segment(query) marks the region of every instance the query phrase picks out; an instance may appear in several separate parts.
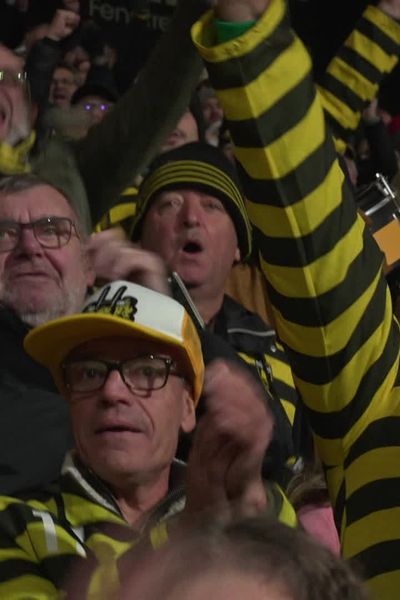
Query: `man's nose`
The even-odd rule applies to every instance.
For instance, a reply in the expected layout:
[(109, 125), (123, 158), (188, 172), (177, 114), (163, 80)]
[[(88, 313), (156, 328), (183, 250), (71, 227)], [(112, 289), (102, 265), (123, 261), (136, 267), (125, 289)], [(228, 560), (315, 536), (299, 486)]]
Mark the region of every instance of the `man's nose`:
[(15, 251), (18, 254), (35, 255), (39, 255), (43, 254), (43, 248), (40, 243), (36, 238), (34, 234), (33, 229), (29, 228), (25, 228), (20, 231), (20, 235), (16, 246)]
[(181, 210), (181, 219), (185, 226), (190, 227), (194, 227), (200, 225), (202, 219), (201, 216), (201, 209), (194, 203), (189, 201), (184, 203)]
[(122, 403), (129, 403), (133, 397), (132, 393), (125, 383), (120, 373), (116, 370), (112, 370), (108, 375), (106, 380), (101, 390), (101, 400), (103, 404), (110, 405)]

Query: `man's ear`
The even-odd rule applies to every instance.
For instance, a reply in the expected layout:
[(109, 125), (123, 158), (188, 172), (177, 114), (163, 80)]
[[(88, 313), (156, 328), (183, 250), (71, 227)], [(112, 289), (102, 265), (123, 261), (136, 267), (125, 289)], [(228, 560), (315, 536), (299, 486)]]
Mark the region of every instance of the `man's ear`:
[(235, 251), (234, 260), (234, 264), (240, 263), (241, 261), (241, 253), (239, 247), (237, 247)]
[(188, 433), (192, 431), (196, 424), (195, 405), (194, 407), (193, 393), (190, 385), (185, 384), (183, 392), (183, 405), (182, 410), (181, 429), (184, 433)]
[(87, 287), (90, 288), (93, 286), (96, 280), (96, 274), (91, 261), (90, 258), (87, 246), (88, 246), (88, 241), (86, 241), (83, 246), (82, 253), (82, 259), (84, 263), (85, 274)]

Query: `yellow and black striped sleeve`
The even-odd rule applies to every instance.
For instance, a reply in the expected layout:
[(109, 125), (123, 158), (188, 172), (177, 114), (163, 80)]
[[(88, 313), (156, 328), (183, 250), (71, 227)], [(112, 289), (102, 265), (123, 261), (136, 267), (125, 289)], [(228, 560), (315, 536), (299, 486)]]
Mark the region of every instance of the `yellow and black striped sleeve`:
[(396, 598), (400, 580), (400, 465), (400, 391), (396, 384), (399, 362), (399, 327), (393, 319), (390, 297), (381, 271), (382, 255), (356, 211), (337, 159), (332, 139), (327, 127), (319, 95), (314, 88), (310, 57), (289, 26), (284, 0), (272, 0), (267, 11), (248, 32), (233, 40), (216, 46), (212, 12), (208, 13), (193, 27), (193, 38), (204, 60), (226, 115), (235, 146), (235, 152), (258, 245), (279, 335), (288, 353), (296, 385), (306, 405), (319, 453), (327, 470), (328, 485), (340, 530), (344, 556), (360, 561), (375, 599), (386, 600)]
[(362, 111), (371, 100), (376, 97), (382, 80), (394, 68), (398, 61), (400, 52), (400, 24), (375, 6), (369, 5), (354, 29), (328, 67), (319, 85), (322, 103), (325, 110), (327, 119), (335, 138), (338, 151), (344, 151), (351, 135), (358, 127)]
[(14, 498), (0, 497), (0, 598), (41, 600), (59, 598), (55, 579), (49, 578), (46, 572), (65, 574), (65, 562), (76, 554), (76, 540), (72, 539), (49, 511), (47, 506), (38, 502), (31, 506), (26, 503)]

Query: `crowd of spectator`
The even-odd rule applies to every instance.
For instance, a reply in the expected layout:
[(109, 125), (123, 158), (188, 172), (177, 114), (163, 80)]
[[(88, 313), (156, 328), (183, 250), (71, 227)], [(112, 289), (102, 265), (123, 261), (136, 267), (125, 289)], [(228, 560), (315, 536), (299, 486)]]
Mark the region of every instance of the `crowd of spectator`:
[(381, 0), (367, 6), (318, 81), (309, 52), (291, 26), (287, 0), (121, 0), (117, 3), (94, 0), (6, 0), (0, 29), (0, 598), (141, 598), (152, 599), (215, 598), (396, 600), (399, 576), (400, 444), (399, 334), (400, 300), (400, 108), (392, 114), (380, 98), (380, 89), (400, 59), (400, 0)]

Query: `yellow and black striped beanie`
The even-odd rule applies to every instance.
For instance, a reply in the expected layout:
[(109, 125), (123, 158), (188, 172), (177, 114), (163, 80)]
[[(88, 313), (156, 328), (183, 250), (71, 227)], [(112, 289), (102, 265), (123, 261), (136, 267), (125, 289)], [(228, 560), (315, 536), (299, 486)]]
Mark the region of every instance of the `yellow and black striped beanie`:
[(244, 201), (235, 167), (219, 149), (203, 142), (194, 142), (172, 150), (161, 155), (154, 162), (148, 174), (143, 181), (139, 190), (136, 215), (132, 229), (132, 239), (137, 241), (140, 237), (142, 222), (153, 198), (164, 191), (182, 189), (194, 189), (210, 194), (220, 200), (233, 221), (238, 239), (238, 244), (243, 261), (250, 255), (252, 238), (251, 227), (247, 214)]

